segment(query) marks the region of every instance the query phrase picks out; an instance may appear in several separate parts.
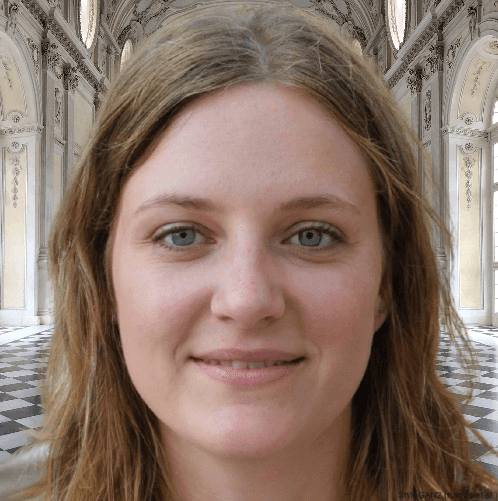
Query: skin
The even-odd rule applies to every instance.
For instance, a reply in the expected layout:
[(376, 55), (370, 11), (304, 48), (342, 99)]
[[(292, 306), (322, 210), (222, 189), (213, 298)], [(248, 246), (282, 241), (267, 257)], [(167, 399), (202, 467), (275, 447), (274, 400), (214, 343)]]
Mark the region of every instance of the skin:
[[(379, 289), (382, 269), (381, 246), (374, 189), (364, 158), (345, 132), (308, 96), (286, 86), (243, 85), (199, 99), (178, 115), (152, 154), (132, 175), (124, 187), (112, 236), (111, 265), (118, 320), (127, 369), (140, 395), (160, 420), (163, 438), (178, 489), (184, 501), (229, 500), (329, 501), (340, 498), (343, 487), (342, 473), (350, 442), (351, 401), (365, 372), (374, 334), (387, 317), (380, 309)], [(306, 356), (305, 364), (285, 378), (262, 387), (242, 390), (208, 378), (188, 356), (219, 348), (280, 349)], [(279, 206), (292, 198), (322, 194), (334, 195), (353, 204), (357, 210), (341, 210), (328, 206), (281, 211)], [(172, 205), (156, 205), (135, 213), (141, 204), (163, 193), (209, 198), (220, 208), (213, 211)], [(155, 242), (154, 237), (172, 223), (187, 223), (199, 230), (192, 245), (176, 246), (170, 234)], [(300, 231), (317, 222), (327, 223), (345, 238), (343, 244), (324, 233), (308, 233), (320, 240), (314, 251), (299, 239)]]

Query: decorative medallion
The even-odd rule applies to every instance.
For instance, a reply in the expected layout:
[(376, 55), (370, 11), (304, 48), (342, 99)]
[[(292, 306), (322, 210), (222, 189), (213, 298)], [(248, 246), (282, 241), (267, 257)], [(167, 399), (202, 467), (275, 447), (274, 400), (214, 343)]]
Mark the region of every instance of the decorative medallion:
[(490, 41), (484, 44), (484, 47), (483, 47), (486, 52), (493, 55), (498, 55), (498, 40), (493, 40), (495, 41)]

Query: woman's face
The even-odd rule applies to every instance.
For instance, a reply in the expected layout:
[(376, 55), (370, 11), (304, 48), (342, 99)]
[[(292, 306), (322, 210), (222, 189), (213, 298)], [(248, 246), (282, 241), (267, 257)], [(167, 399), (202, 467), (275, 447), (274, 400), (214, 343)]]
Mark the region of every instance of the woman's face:
[[(312, 99), (288, 87), (242, 85), (193, 103), (174, 120), (150, 158), (131, 175), (124, 188), (112, 237), (112, 275), (117, 307), (117, 316), (127, 368), (138, 393), (160, 420), (166, 443), (178, 446), (182, 444), (225, 457), (262, 457), (339, 433), (349, 421), (351, 400), (365, 372), (374, 333), (386, 318), (377, 312), (381, 274), (381, 244), (374, 191), (364, 159), (343, 130), (331, 120)], [(253, 361), (276, 361), (279, 355), (254, 353), (263, 350), (277, 350), (282, 360), (305, 358), (297, 365), (259, 369), (233, 368), (230, 360), (246, 360), (245, 353), (207, 353), (214, 350), (247, 350)], [(215, 359), (214, 366), (193, 359)]]

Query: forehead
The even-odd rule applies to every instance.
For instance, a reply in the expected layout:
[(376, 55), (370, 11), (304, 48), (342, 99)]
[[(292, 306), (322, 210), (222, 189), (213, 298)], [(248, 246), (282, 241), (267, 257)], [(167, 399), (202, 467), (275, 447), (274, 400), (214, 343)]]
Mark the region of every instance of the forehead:
[(373, 201), (373, 188), (366, 163), (360, 151), (341, 127), (331, 119), (314, 99), (300, 91), (286, 86), (241, 85), (202, 98), (192, 103), (176, 117), (144, 164), (137, 168), (125, 187), (124, 202), (135, 206), (161, 192), (186, 193), (193, 196), (221, 198), (229, 209), (245, 204), (258, 205), (272, 200), (279, 203), (297, 192), (303, 196), (329, 191), (355, 204)]

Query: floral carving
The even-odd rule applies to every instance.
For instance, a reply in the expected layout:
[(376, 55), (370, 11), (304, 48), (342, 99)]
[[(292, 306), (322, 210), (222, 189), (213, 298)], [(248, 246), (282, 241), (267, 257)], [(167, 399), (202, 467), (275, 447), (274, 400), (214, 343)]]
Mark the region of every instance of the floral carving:
[(17, 203), (18, 197), (17, 195), (18, 191), (17, 187), (19, 183), (18, 181), (18, 177), (20, 173), (21, 169), (19, 157), (15, 157), (10, 159), (10, 164), (14, 166), (13, 171), (12, 170), (14, 177), (12, 183), (14, 186), (12, 189), (13, 197), (12, 197), (14, 202), (13, 203), (14, 208), (17, 208)]
[(425, 97), (424, 108), (424, 125), (425, 131), (430, 131), (431, 127), (431, 92), (429, 89), (426, 93)]
[(472, 89), (471, 88), (470, 93), (473, 97), (480, 83), (479, 81), (481, 74), (484, 69), (488, 69), (491, 65), (491, 63), (482, 61), (477, 65), (476, 72), (474, 72), (474, 76), (475, 76)]
[(68, 64), (64, 68), (63, 73), (63, 77), (64, 89), (73, 91), (77, 88), (79, 81), (79, 77), (77, 74), (77, 68), (73, 67)]
[(62, 119), (62, 93), (56, 86), (55, 90), (54, 113), (54, 125), (56, 128), (60, 128)]
[(447, 51), (447, 56), (448, 66), (451, 70), (452, 67), (457, 54), (458, 50), (463, 42), (464, 38), (462, 35), (452, 42)]
[(420, 68), (416, 68), (414, 69), (409, 69), (409, 75), (407, 78), (407, 84), (410, 89), (412, 94), (422, 91), (422, 86), (423, 70)]
[(32, 61), (36, 71), (37, 72), (39, 71), (40, 55), (40, 49), (38, 45), (31, 38), (27, 38), (27, 42)]
[(63, 65), (61, 55), (57, 52), (58, 48), (57, 44), (51, 42), (46, 38), (42, 43), (42, 54), (45, 59), (47, 67), (54, 73), (57, 78), (61, 79), (63, 72)]
[(471, 170), (474, 166), (476, 162), (473, 158), (469, 157), (464, 157), (465, 169), (462, 165), (461, 170), (464, 171), (467, 178), (466, 184), (465, 185), (467, 189), (466, 191), (467, 199), (467, 208), (469, 211), (471, 207), (472, 195), (471, 189), (472, 185), (470, 180), (472, 176), (472, 170)]

